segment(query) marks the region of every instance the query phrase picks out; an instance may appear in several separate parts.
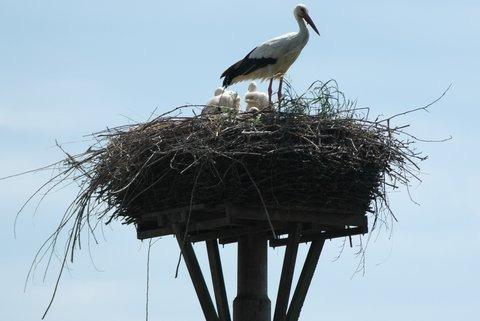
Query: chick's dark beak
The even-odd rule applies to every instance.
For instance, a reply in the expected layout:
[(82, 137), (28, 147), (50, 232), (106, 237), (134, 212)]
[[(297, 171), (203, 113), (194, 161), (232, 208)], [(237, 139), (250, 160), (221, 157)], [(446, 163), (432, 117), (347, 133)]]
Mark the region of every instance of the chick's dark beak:
[(313, 21), (307, 13), (306, 13), (304, 17), (304, 19), (307, 23), (307, 24), (311, 26), (314, 31), (319, 35), (321, 34), (319, 32)]

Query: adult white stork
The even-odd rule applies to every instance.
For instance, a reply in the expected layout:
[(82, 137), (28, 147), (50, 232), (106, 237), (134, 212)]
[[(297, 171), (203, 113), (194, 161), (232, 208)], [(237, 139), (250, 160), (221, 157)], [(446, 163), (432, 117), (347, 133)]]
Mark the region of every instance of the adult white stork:
[(306, 24), (307, 22), (319, 36), (320, 35), (318, 30), (308, 13), (308, 10), (305, 5), (299, 4), (294, 8), (294, 16), (298, 23), (299, 27), (299, 31), (285, 34), (267, 41), (256, 47), (241, 60), (235, 63), (222, 73), (220, 78), (224, 78), (223, 85), (225, 87), (244, 80), (259, 79), (263, 80), (270, 79), (268, 90), (269, 100), (271, 104), (273, 79), (279, 79), (278, 98), (280, 102), (281, 96), (282, 84), (284, 75), (297, 58), (308, 41), (309, 37), (309, 33)]

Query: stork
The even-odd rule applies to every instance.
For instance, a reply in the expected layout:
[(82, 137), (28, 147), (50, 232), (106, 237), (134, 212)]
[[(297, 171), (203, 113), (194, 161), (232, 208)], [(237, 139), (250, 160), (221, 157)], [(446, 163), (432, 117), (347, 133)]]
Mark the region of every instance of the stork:
[(213, 114), (218, 114), (222, 112), (222, 107), (226, 108), (234, 113), (238, 113), (240, 109), (240, 99), (239, 95), (235, 92), (227, 90), (223, 88), (217, 88), (214, 93), (214, 97), (211, 98), (206, 104), (201, 113), (202, 115)]
[(299, 26), (299, 31), (285, 34), (267, 41), (261, 44), (248, 53), (243, 59), (235, 63), (222, 73), (220, 78), (224, 78), (223, 85), (225, 88), (232, 84), (246, 80), (260, 79), (263, 80), (270, 79), (268, 90), (269, 100), (271, 104), (273, 79), (279, 79), (278, 96), (280, 102), (283, 79), (284, 75), (297, 58), (308, 41), (309, 37), (309, 33), (306, 24), (309, 24), (318, 35), (320, 35), (318, 30), (313, 21), (308, 14), (308, 10), (305, 5), (299, 4), (294, 9), (294, 16)]
[(249, 112), (254, 107), (257, 111), (264, 110), (268, 109), (271, 105), (269, 101), (268, 95), (266, 93), (259, 91), (257, 91), (257, 87), (255, 83), (256, 82), (251, 82), (248, 87), (248, 91), (245, 95), (245, 101), (247, 104), (247, 112)]

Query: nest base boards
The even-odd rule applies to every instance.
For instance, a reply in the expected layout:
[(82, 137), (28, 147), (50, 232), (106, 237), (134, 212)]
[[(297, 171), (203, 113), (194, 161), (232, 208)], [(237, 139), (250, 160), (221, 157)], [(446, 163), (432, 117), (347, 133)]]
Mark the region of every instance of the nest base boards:
[[(331, 210), (306, 208), (300, 209), (268, 209), (229, 205), (211, 207), (197, 205), (142, 215), (137, 224), (137, 237), (143, 239), (172, 234), (176, 237), (200, 303), (206, 321), (232, 321), (228, 302), (218, 244), (238, 243), (237, 296), (233, 303), (233, 321), (272, 321), (271, 303), (267, 293), (268, 247), (286, 246), (285, 254), (273, 317), (273, 321), (297, 321), (315, 271), (325, 240), (335, 238), (368, 233), (367, 217), (363, 214), (347, 213), (337, 213)], [(215, 305), (209, 292), (201, 269), (196, 257), (192, 243), (205, 241), (214, 291)], [(310, 242), (310, 247), (295, 289), (290, 301), (294, 272), (299, 244)]]

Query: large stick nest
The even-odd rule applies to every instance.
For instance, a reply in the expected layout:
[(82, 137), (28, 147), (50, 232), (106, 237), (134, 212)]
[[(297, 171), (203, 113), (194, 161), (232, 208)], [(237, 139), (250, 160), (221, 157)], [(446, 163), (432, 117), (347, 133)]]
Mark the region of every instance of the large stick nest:
[(276, 112), (234, 114), (229, 112), (214, 116), (183, 116), (185, 110), (190, 111), (193, 106), (184, 106), (145, 123), (111, 129), (94, 135), (97, 143), (84, 154), (68, 158), (68, 169), (81, 174), (74, 179), (81, 179), (83, 188), (76, 202), (75, 211), (80, 219), (96, 208), (98, 217), (121, 218), (127, 223), (135, 223), (140, 215), (175, 207), (202, 204), (237, 203), (251, 206), (301, 208), (312, 208), (337, 212), (362, 214), (368, 211), (375, 213), (379, 199), (384, 205), (386, 200), (385, 185), (407, 184), (417, 167), (414, 161), (422, 159), (412, 147), (413, 141), (401, 130), (405, 127), (391, 128), (388, 119), (369, 121), (367, 109), (356, 108), (353, 102), (346, 100), (333, 82), (313, 84), (307, 93), (299, 95), (290, 90)]
[(19, 214), (35, 196), (41, 194), (40, 201), (59, 188), (73, 183), (79, 187), (78, 194), (67, 208), (57, 228), (40, 248), (33, 262), (54, 256), (56, 246), (63, 231), (67, 236), (62, 271), (68, 254), (73, 262), (74, 249), (80, 246), (81, 231), (85, 229), (95, 238), (95, 230), (99, 223), (119, 219), (128, 224), (137, 223), (140, 215), (175, 207), (191, 206), (196, 204), (213, 205), (229, 203), (263, 207), (268, 215), (268, 208), (297, 208), (362, 215), (370, 211), (374, 217), (373, 229), (381, 212), (394, 218), (387, 201), (387, 190), (402, 185), (409, 187), (410, 178), (418, 179), (418, 162), (426, 158), (413, 148), (418, 138), (404, 131), (408, 126), (391, 127), (391, 121), (398, 116), (426, 108), (443, 97), (445, 93), (427, 106), (414, 109), (383, 119), (369, 119), (369, 108), (357, 108), (353, 102), (344, 98), (333, 80), (326, 83), (316, 82), (303, 94), (298, 94), (287, 85), (285, 98), (275, 111), (259, 113), (226, 113), (210, 116), (195, 116), (195, 110), (205, 106), (197, 105), (182, 106), (147, 122), (109, 129), (92, 135), (93, 144), (83, 153), (71, 155), (60, 146), (67, 156), (64, 160), (40, 169), (57, 169), (57, 173), (37, 190), (20, 209)]
[(169, 208), (199, 203), (216, 204), (225, 202), (282, 207), (306, 206), (315, 208), (364, 213), (373, 199), (381, 193), (378, 189), (385, 173), (392, 173), (391, 164), (402, 164), (403, 158), (393, 141), (381, 128), (349, 118), (326, 118), (321, 115), (306, 115), (294, 113), (275, 112), (223, 119), (195, 117), (180, 118), (176, 117), (161, 118), (114, 134), (95, 166), (96, 171), (91, 181), (96, 193), (116, 209), (115, 216), (121, 216), (128, 222), (134, 222), (139, 215)]

